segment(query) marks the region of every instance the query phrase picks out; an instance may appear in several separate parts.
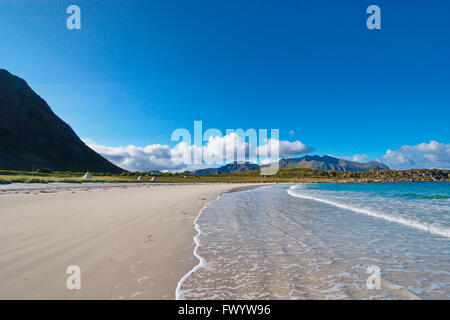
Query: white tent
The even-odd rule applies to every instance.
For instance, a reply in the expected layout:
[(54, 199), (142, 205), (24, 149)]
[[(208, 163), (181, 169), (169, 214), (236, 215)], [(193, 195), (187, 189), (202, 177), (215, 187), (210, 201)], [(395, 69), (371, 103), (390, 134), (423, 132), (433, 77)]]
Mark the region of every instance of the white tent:
[(87, 172), (82, 178), (84, 180), (89, 180), (93, 179), (93, 176), (89, 173), (91, 172)]
[(137, 179), (137, 181), (143, 181), (143, 177), (141, 176), (140, 175)]
[(151, 179), (151, 181), (155, 181), (156, 179), (156, 177), (154, 175)]

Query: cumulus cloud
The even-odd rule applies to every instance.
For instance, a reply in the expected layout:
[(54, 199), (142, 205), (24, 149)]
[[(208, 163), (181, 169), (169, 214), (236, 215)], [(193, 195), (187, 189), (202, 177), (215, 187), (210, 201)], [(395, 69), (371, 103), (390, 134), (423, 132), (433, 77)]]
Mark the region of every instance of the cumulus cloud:
[(309, 152), (313, 150), (313, 148), (308, 147), (300, 141), (293, 141), (293, 142), (274, 139), (269, 139), (266, 144), (257, 148), (257, 152), (260, 157), (265, 158), (273, 156), (273, 150), (279, 149), (279, 156), (282, 157), (292, 156), (300, 154)]
[(345, 156), (341, 158), (343, 159), (358, 162), (366, 162), (368, 159), (368, 155), (364, 154), (356, 154), (350, 157), (347, 157)]
[(85, 143), (92, 149), (100, 154), (113, 163), (122, 168), (133, 171), (160, 170), (179, 170), (184, 168), (184, 165), (174, 162), (171, 158), (171, 151), (172, 151), (168, 145), (155, 144), (144, 147), (138, 147), (131, 145), (123, 147), (115, 147), (103, 146), (90, 142)]
[[(246, 141), (239, 135), (234, 132), (224, 136), (210, 136), (203, 146), (190, 145), (185, 142), (181, 142), (172, 147), (167, 145), (155, 144), (144, 147), (137, 147), (132, 145), (121, 147), (112, 147), (99, 145), (92, 141), (88, 140), (84, 140), (88, 146), (115, 164), (125, 169), (132, 171), (163, 170), (176, 171), (193, 170), (211, 166), (215, 164), (219, 165), (234, 161), (250, 161), (264, 163), (269, 162), (269, 158), (290, 156), (302, 154), (314, 150), (300, 141), (280, 141), (276, 139), (268, 139), (263, 146), (256, 146), (254, 141)], [(279, 148), (279, 153), (274, 152)]]
[(450, 169), (450, 144), (445, 144), (435, 141), (431, 141), (428, 143), (422, 143), (413, 146), (405, 145), (395, 150), (388, 149), (384, 156), (378, 159), (380, 161), (386, 164), (393, 169), (406, 169), (415, 168), (419, 169), (424, 168), (431, 168)]

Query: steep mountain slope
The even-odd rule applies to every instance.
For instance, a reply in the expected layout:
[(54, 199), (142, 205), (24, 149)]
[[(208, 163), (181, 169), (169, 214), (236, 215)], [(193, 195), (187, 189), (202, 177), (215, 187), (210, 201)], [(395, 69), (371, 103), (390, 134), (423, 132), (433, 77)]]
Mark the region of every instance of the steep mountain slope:
[(84, 143), (67, 124), (54, 114), (48, 104), (30, 88), (24, 80), (11, 74), (7, 70), (0, 69), (0, 169), (21, 170), (30, 170), (40, 168), (46, 168), (61, 171), (84, 171), (118, 173), (125, 171), (110, 162), (88, 147)]

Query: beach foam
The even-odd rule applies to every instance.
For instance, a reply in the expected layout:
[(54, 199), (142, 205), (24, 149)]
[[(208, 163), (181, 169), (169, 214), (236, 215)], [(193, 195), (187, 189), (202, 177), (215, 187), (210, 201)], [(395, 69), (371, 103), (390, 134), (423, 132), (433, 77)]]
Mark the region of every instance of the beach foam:
[[(198, 248), (200, 244), (200, 240), (199, 237), (201, 233), (201, 230), (199, 225), (197, 222), (203, 212), (208, 205), (208, 202), (201, 210), (198, 215), (194, 221), (194, 225), (197, 232), (197, 233), (193, 239), (195, 243), (195, 247), (193, 253), (195, 257), (199, 260), (199, 263), (196, 265), (187, 273), (180, 279), (177, 285), (175, 293), (175, 299), (178, 300), (183, 300), (184, 298), (182, 291), (182, 287), (184, 282), (195, 272), (200, 268), (206, 265), (207, 263), (205, 259), (201, 256), (198, 253)], [(217, 199), (214, 201), (216, 201), (220, 198), (220, 194)]]
[[(296, 191), (288, 185), (276, 185), (244, 192), (224, 194), (203, 208), (195, 222), (197, 230), (195, 254), (200, 262), (178, 282), (177, 299), (391, 299), (450, 298), (450, 243), (448, 239), (404, 224), (360, 213), (354, 210), (311, 199), (293, 196), (287, 193)], [(368, 290), (366, 284), (368, 276), (367, 269), (371, 265), (380, 266), (382, 277), (382, 288), (378, 290)], [(433, 202), (429, 214), (435, 209)], [(368, 203), (378, 201), (373, 197)], [(363, 194), (358, 195), (364, 200)]]
[[(420, 230), (425, 231), (430, 233), (448, 238), (450, 238), (450, 229), (444, 227), (436, 226), (412, 219), (393, 215), (388, 213), (371, 210), (329, 200), (317, 197), (315, 197), (299, 193), (297, 186), (291, 186), (287, 191), (289, 195), (300, 198), (305, 199), (317, 201), (341, 208), (368, 215), (369, 216), (397, 223)], [(429, 199), (434, 199), (432, 198), (426, 198)]]

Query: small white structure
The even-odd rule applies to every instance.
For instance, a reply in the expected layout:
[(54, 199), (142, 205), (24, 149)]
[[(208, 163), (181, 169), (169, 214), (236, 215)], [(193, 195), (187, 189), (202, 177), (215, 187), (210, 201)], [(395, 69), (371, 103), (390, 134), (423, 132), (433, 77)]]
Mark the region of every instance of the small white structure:
[(156, 179), (156, 177), (154, 175), (151, 179), (151, 181), (155, 181)]
[(137, 179), (138, 182), (143, 181), (143, 177), (141, 176), (140, 175)]
[(84, 180), (92, 180), (93, 178), (93, 176), (89, 173), (91, 172), (87, 172), (82, 178)]

